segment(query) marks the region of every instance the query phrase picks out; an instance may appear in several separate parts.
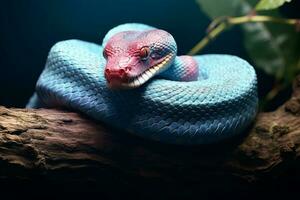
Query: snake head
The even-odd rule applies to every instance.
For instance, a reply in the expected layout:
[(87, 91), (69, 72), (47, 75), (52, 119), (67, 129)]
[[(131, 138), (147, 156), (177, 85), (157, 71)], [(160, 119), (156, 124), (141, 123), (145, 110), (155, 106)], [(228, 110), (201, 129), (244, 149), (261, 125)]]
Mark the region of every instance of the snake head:
[(174, 39), (171, 34), (163, 30), (153, 29), (154, 30), (142, 31), (126, 31), (117, 33), (109, 39), (103, 51), (103, 55), (107, 62), (105, 67), (104, 74), (109, 88), (116, 89), (127, 89), (136, 88), (140, 86), (156, 75), (167, 69), (173, 62), (176, 56), (177, 47)]

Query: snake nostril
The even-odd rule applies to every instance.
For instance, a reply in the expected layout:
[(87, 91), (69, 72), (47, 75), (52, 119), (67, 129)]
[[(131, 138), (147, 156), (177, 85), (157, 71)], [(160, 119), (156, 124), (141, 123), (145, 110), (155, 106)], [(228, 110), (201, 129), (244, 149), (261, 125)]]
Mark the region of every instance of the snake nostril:
[(107, 68), (106, 70), (105, 68), (105, 73), (108, 74), (110, 74), (110, 70)]
[(125, 74), (125, 70), (124, 69), (120, 69), (119, 71), (119, 75), (122, 76)]
[(132, 68), (130, 67), (125, 67), (126, 72), (131, 71)]

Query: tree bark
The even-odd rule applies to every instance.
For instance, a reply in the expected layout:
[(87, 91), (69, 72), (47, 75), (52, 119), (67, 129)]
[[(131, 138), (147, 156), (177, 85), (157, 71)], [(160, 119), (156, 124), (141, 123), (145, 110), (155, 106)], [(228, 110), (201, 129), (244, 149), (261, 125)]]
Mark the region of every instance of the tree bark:
[(273, 112), (259, 113), (254, 124), (243, 136), (212, 145), (190, 146), (181, 146), (164, 144), (143, 139), (94, 121), (80, 114), (66, 111), (50, 109), (20, 109), (0, 107), (0, 180), (5, 181), (17, 181), (35, 183), (46, 182), (72, 185), (83, 190), (98, 190), (107, 191), (108, 196), (116, 195), (116, 191), (153, 195), (163, 191), (165, 196), (180, 195), (185, 196), (192, 193), (209, 195), (220, 190), (226, 193), (238, 189), (243, 189), (254, 186), (265, 187), (265, 183), (275, 185), (299, 184), (300, 174), (299, 168), (300, 144), (300, 75), (294, 82), (294, 91), (290, 100)]

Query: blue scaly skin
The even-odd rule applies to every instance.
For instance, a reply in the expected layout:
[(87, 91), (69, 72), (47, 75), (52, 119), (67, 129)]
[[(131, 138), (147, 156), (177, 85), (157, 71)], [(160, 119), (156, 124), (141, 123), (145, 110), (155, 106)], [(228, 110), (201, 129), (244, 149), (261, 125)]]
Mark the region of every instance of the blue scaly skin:
[[(125, 24), (116, 27), (109, 31), (103, 41), (103, 46), (77, 40), (70, 40), (57, 43), (50, 51), (46, 66), (37, 83), (36, 91), (27, 106), (32, 108), (47, 107), (63, 107), (81, 112), (95, 119), (145, 138), (168, 143), (183, 144), (204, 144), (216, 142), (242, 133), (249, 125), (255, 117), (258, 103), (256, 74), (252, 66), (245, 61), (237, 57), (228, 55), (206, 55), (190, 57), (176, 57), (177, 46), (171, 35), (165, 32), (143, 24)], [(149, 73), (151, 67), (153, 73)]]

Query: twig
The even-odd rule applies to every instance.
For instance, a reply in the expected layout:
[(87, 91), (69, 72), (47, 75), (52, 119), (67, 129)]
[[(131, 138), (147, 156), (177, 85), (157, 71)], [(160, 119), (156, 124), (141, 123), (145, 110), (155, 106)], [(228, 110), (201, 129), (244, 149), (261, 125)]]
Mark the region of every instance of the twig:
[(190, 55), (194, 55), (201, 51), (202, 49), (208, 45), (210, 41), (214, 39), (228, 28), (234, 25), (242, 24), (246, 23), (255, 22), (264, 22), (277, 23), (291, 25), (295, 25), (297, 28), (297, 24), (299, 24), (300, 20), (300, 19), (287, 19), (268, 16), (252, 15), (245, 15), (247, 16), (235, 17), (223, 17), (217, 18), (214, 20), (212, 22), (209, 26), (209, 30), (208, 34), (191, 49), (188, 53)]
[(281, 91), (285, 88), (283, 84), (279, 83), (276, 83), (272, 89), (266, 94), (265, 99), (266, 101), (270, 101), (274, 99), (280, 91)]

